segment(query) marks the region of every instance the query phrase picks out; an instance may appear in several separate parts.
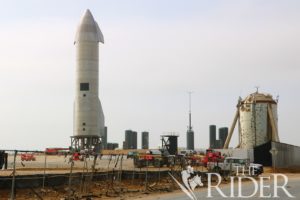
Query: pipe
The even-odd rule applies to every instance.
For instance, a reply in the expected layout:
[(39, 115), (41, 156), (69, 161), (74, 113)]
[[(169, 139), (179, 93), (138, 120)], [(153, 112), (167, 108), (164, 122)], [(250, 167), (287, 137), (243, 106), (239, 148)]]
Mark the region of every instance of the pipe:
[(72, 191), (71, 187), (72, 179), (73, 165), (74, 167), (73, 155), (70, 156), (72, 156), (70, 160), (71, 160), (71, 163), (69, 176), (68, 191), (68, 200), (70, 200), (71, 199)]
[(275, 121), (272, 110), (271, 104), (268, 104), (268, 115), (271, 123), (272, 133), (271, 140), (276, 142), (280, 142), (279, 140), (278, 131), (276, 126)]
[(43, 180), (43, 184), (42, 188), (44, 189), (45, 183), (46, 169), (47, 165), (47, 154), (45, 150), (44, 155), (44, 169)]
[(13, 170), (12, 186), (11, 189), (11, 195), (10, 199), (13, 200), (15, 199), (15, 180), (16, 166), (16, 158), (18, 151), (15, 150), (14, 155)]
[(15, 152), (16, 151), (22, 153), (29, 153), (27, 152), (36, 153), (44, 153), (45, 151), (31, 150), (20, 150), (14, 149), (16, 150), (8, 149), (0, 149), (0, 151), (1, 151)]
[(231, 138), (233, 134), (234, 129), (236, 125), (237, 121), (239, 117), (239, 109), (237, 106), (237, 108), (233, 122), (230, 129), (229, 133), (227, 137), (223, 148), (226, 149), (228, 149)]

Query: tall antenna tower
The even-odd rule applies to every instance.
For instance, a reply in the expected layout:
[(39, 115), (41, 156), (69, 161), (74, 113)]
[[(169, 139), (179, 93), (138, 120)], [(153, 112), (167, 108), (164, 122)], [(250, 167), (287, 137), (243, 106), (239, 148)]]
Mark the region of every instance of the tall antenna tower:
[(194, 131), (192, 130), (191, 119), (191, 96), (192, 92), (190, 91), (188, 92), (189, 96), (189, 124), (186, 137), (187, 139), (187, 144), (186, 148), (189, 150), (194, 150)]
[(189, 96), (189, 123), (188, 130), (191, 131), (192, 131), (191, 120), (191, 96), (192, 92), (190, 91), (188, 92)]

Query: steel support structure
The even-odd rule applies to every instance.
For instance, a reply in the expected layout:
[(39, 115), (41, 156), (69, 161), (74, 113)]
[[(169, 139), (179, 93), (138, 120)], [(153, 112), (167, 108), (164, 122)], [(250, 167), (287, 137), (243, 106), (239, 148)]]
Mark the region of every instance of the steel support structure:
[(75, 150), (75, 151), (86, 150), (91, 150), (93, 151), (98, 150), (98, 151), (100, 150), (101, 142), (101, 138), (98, 136), (71, 136), (71, 148)]

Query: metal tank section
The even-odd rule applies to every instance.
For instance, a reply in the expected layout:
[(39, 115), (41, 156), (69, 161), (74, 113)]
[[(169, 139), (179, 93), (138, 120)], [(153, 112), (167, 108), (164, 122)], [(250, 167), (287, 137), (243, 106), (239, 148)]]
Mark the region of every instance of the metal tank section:
[(235, 116), (224, 145), (225, 149), (229, 147), (229, 144), (233, 134), (236, 124), (238, 124), (239, 132), (239, 143), (238, 147), (245, 149), (251, 149), (266, 143), (270, 141), (275, 142), (279, 142), (278, 127), (278, 121), (277, 108), (278, 100), (274, 100), (270, 94), (259, 93), (258, 90), (256, 92), (249, 95), (244, 99), (239, 98), (236, 111)]
[(277, 126), (278, 122), (277, 111), (277, 101), (273, 99), (272, 95), (255, 92), (257, 93), (251, 94), (241, 101), (239, 107), (239, 114), (240, 144), (240, 148), (249, 149), (263, 144), (268, 142), (272, 140), (274, 141), (279, 140), (277, 130), (278, 130)]
[(132, 149), (137, 149), (137, 133), (138, 132), (134, 131), (132, 133)]
[(209, 128), (209, 148), (216, 148), (216, 125), (210, 125)]
[(187, 147), (185, 147), (189, 150), (194, 150), (194, 131), (192, 130), (188, 130), (187, 133), (186, 138), (187, 136)]
[(107, 132), (108, 130), (106, 126), (105, 127), (104, 131), (105, 129), (104, 134), (105, 135), (103, 135), (101, 140), (103, 149), (107, 149)]
[(137, 132), (135, 131), (130, 130), (126, 130), (125, 133), (125, 141), (123, 145), (123, 149), (137, 149)]
[(125, 140), (123, 145), (123, 149), (129, 149), (130, 146), (132, 141), (131, 137), (133, 136), (131, 136), (132, 132), (131, 130), (126, 130), (125, 133)]
[(224, 145), (227, 137), (228, 135), (228, 128), (226, 127), (223, 127), (219, 128), (219, 134), (220, 148), (223, 148)]
[(145, 132), (140, 133), (142, 134), (141, 144), (141, 148), (144, 149), (149, 149), (149, 132), (143, 131)]
[(189, 150), (194, 150), (194, 133), (191, 123), (191, 116), (192, 118), (191, 111), (191, 92), (189, 92), (189, 124), (188, 129), (186, 135), (186, 148)]
[(97, 23), (94, 19), (90, 11), (86, 10), (80, 21), (76, 34), (74, 43), (76, 50), (76, 80), (74, 108), (74, 130), (73, 137), (71, 137), (71, 146), (76, 149), (92, 149), (100, 145), (100, 137), (104, 136), (105, 134), (104, 116), (101, 104), (98, 96), (99, 76), (99, 42), (104, 43), (103, 35)]

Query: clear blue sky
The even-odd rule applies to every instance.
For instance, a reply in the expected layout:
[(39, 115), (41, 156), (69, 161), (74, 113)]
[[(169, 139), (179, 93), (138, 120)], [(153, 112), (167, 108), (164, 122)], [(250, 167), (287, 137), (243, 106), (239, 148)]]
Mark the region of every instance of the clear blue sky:
[[(129, 1), (57, 1), (17, 1), (0, 1), (0, 70), (1, 100), (0, 109), (1, 139), (0, 148), (42, 149), (46, 147), (60, 146), (68, 146), (73, 130), (73, 110), (75, 75), (75, 50), (73, 43), (76, 27), (84, 10), (90, 8), (104, 35), (105, 44), (100, 46), (100, 96), (108, 128), (109, 141), (122, 143), (125, 129), (132, 129), (140, 132), (146, 130), (150, 132), (150, 147), (156, 147), (160, 144), (159, 137), (164, 132), (175, 132), (180, 134), (179, 142), (180, 146), (185, 146), (185, 134), (188, 122), (188, 90), (194, 91), (192, 102), (193, 117), (192, 121), (195, 132), (195, 144), (197, 148), (208, 146), (208, 126), (215, 123), (218, 127), (230, 126), (234, 115), (236, 102), (239, 96), (244, 97), (255, 90), (256, 85), (261, 86), (260, 91), (270, 93), (275, 96), (279, 95), (279, 132), (282, 142), (300, 145), (298, 137), (299, 132), (300, 94), (300, 38), (300, 1), (295, 1), (173, 1), (143, 0)], [(232, 145), (238, 142), (236, 133)]]

